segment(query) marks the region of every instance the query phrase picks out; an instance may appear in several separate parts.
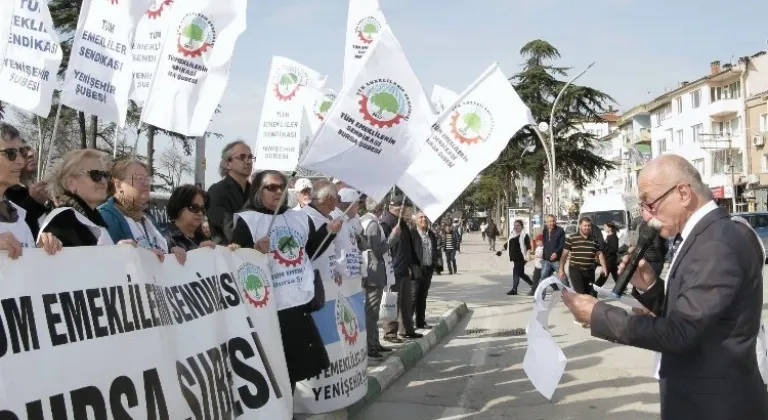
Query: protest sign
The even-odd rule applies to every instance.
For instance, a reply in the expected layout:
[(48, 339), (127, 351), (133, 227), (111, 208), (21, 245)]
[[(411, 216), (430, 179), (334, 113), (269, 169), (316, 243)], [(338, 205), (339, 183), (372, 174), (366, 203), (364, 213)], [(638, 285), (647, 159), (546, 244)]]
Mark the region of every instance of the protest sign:
[(501, 69), (495, 63), (465, 91), (435, 125), (418, 157), (396, 184), (432, 220), (437, 220), (483, 169), (496, 160), (513, 135), (522, 127), (533, 122), (530, 111), (522, 101)]
[(443, 112), (446, 108), (454, 103), (459, 97), (457, 93), (453, 91), (438, 85), (434, 85), (431, 97), (431, 101), (435, 109), (438, 114)]
[(185, 0), (182, 7), (174, 7), (170, 13), (168, 25), (151, 88), (142, 112), (141, 121), (186, 136), (203, 136), (219, 104), (229, 80), (229, 72), (236, 41), (246, 28), (246, 12), (247, 0)]
[(269, 301), (254, 306), (247, 297), (265, 293), (270, 286), (265, 256), (251, 250), (201, 249), (190, 252), (183, 267), (171, 255), (162, 263), (149, 251), (123, 246), (67, 248), (52, 257), (37, 249), (29, 249), (16, 261), (0, 255), (3, 284), (0, 295), (3, 324), (0, 351), (0, 396), (4, 418), (36, 418), (82, 420), (109, 419), (264, 418), (286, 420), (292, 417), (292, 398), (275, 306)]
[[(14, 3), (8, 1), (0, 3), (0, 40), (8, 39), (11, 31), (11, 26), (14, 13)], [(4, 59), (9, 43), (5, 42), (0, 42), (0, 62)]]
[(65, 79), (61, 94), (61, 102), (66, 106), (109, 121), (118, 123), (121, 128), (125, 123), (133, 75), (132, 66), (131, 47), (136, 21), (132, 15), (138, 4), (148, 5), (147, 0), (129, 0), (117, 1), (83, 0)]
[(143, 105), (148, 97), (152, 81), (154, 77), (163, 43), (164, 36), (168, 29), (169, 16), (173, 6), (173, 0), (154, 0), (153, 4), (147, 10), (139, 22), (136, 29), (132, 47), (133, 67), (133, 84), (131, 94), (131, 100), (136, 101), (139, 105)]
[(304, 118), (303, 111), (305, 103), (314, 93), (324, 87), (326, 78), (315, 71), (293, 60), (283, 57), (273, 57), (259, 123), (255, 148), (255, 158), (254, 167), (261, 169), (295, 171), (299, 158), (302, 134), (309, 135), (306, 131), (302, 133)]
[(350, 82), (343, 88), (299, 165), (304, 168), (318, 171), (349, 182), (358, 190), (377, 200), (381, 200), (416, 158), (431, 131), (430, 126), (435, 118), (431, 104), (397, 40), (389, 30), (384, 30), (367, 55), (362, 68)]
[(380, 8), (378, 0), (350, 0), (348, 12), (342, 87), (351, 81), (359, 70), (365, 56), (374, 41), (378, 39), (383, 30), (389, 28), (385, 18)]
[(47, 117), (50, 112), (53, 92), (57, 84), (57, 73), (62, 57), (59, 41), (53, 26), (50, 13), (46, 2), (35, 0), (15, 0), (7, 2), (15, 5), (11, 29), (10, 38), (2, 36), (2, 29), (0, 29), (0, 39), (10, 39), (4, 60), (0, 61), (0, 100), (43, 117)]

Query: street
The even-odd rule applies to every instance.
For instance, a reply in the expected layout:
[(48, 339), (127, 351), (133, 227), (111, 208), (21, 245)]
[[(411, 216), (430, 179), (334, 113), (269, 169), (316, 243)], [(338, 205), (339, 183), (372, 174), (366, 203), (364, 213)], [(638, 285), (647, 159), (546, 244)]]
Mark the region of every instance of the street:
[(564, 306), (557, 307), (550, 316), (551, 331), (568, 358), (566, 370), (552, 401), (548, 401), (535, 390), (521, 368), (526, 348), (525, 328), (530, 314), (532, 297), (525, 296), (529, 289), (526, 284), (520, 287), (521, 296), (506, 296), (511, 284), (510, 264), (506, 255), (497, 257), (488, 251), (487, 245), (481, 244), (479, 233), (474, 233), (462, 243), (462, 252), (457, 259), (460, 274), (436, 276), (433, 280), (430, 300), (464, 300), (471, 310), (450, 336), (409, 371), (355, 418), (361, 420), (501, 419), (532, 420), (659, 419), (658, 383), (652, 376), (653, 354), (649, 351), (617, 345), (590, 337), (589, 331), (573, 323), (573, 318)]

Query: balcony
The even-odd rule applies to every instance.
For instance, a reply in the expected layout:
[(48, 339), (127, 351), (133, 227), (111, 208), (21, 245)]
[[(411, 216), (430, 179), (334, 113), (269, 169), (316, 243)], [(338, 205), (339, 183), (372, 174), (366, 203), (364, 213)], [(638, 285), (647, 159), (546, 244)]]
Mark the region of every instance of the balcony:
[(736, 115), (741, 107), (742, 103), (741, 99), (722, 99), (709, 104), (708, 106), (708, 110), (710, 117), (725, 117), (733, 115)]
[(638, 131), (633, 131), (626, 133), (625, 138), (625, 144), (631, 145), (642, 144), (651, 144), (651, 130), (649, 129), (643, 128)]

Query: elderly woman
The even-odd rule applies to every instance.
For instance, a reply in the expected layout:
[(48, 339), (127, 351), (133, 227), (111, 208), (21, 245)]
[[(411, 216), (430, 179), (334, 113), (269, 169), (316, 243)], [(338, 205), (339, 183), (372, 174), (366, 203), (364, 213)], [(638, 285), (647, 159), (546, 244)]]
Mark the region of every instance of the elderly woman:
[(251, 193), (244, 211), (236, 214), (232, 241), (243, 247), (254, 248), (265, 254), (269, 254), (269, 267), (273, 279), (280, 279), (281, 286), (273, 282), (283, 343), (292, 389), (298, 382), (320, 374), (330, 363), (322, 339), (310, 313), (322, 307), (324, 300), (320, 282), (317, 297), (315, 292), (319, 282), (319, 275), (313, 271), (309, 257), (320, 254), (333, 240), (324, 241), (328, 229), (338, 232), (342, 221), (333, 222), (316, 230), (304, 212), (289, 209), (281, 200), (283, 192), (287, 186), (287, 179), (281, 172), (268, 170), (257, 173), (252, 182)]
[(106, 203), (99, 207), (99, 211), (106, 224), (107, 231), (114, 242), (125, 241), (133, 241), (139, 246), (155, 253), (162, 260), (167, 253), (173, 253), (182, 265), (186, 260), (186, 251), (179, 247), (170, 247), (164, 237), (145, 213), (149, 204), (151, 179), (146, 165), (135, 159), (124, 159), (113, 162), (111, 169), (112, 178), (110, 187), (114, 190), (113, 194)]
[[(179, 247), (188, 252), (201, 247), (215, 248), (216, 244), (208, 238), (203, 229), (205, 211), (208, 207), (208, 194), (198, 186), (188, 184), (176, 188), (172, 193), (166, 206), (167, 217), (172, 221), (165, 238), (170, 248)], [(229, 248), (233, 250), (240, 248), (235, 244), (230, 244)]]
[(40, 233), (49, 232), (61, 240), (64, 247), (110, 245), (114, 243), (106, 229), (107, 225), (96, 208), (106, 200), (108, 184), (111, 176), (107, 168), (109, 157), (105, 153), (92, 149), (83, 149), (67, 153), (50, 174), (47, 182), (50, 196), (56, 201), (58, 207), (49, 214), (41, 225)]

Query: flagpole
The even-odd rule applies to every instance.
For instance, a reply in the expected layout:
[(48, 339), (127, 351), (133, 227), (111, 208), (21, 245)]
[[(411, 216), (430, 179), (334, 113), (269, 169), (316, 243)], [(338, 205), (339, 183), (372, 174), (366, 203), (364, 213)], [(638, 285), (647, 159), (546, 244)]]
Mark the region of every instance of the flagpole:
[(39, 139), (37, 157), (37, 178), (39, 182), (41, 175), (41, 170), (42, 170), (41, 166), (42, 154), (44, 149), (43, 146), (43, 135), (41, 119), (38, 115), (37, 120)]
[(55, 116), (54, 125), (52, 131), (51, 139), (48, 150), (47, 157), (43, 166), (41, 176), (44, 176), (48, 166), (51, 160), (53, 152), (55, 139), (57, 134), (60, 120), (60, 116), (62, 108), (62, 103), (60, 98)]
[(114, 142), (113, 147), (113, 159), (117, 159), (118, 143), (119, 128), (116, 123), (115, 126)]

